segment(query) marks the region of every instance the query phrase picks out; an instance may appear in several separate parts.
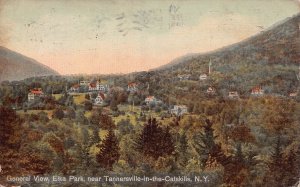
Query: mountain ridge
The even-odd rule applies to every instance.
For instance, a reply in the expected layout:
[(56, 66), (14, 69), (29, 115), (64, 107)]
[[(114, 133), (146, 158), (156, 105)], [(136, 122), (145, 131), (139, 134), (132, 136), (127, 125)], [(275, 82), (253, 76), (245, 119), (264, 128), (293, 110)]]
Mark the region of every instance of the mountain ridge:
[[(297, 36), (295, 44), (297, 48), (295, 52), (300, 51), (300, 47), (299, 45), (300, 41), (299, 34), (300, 25), (299, 27), (300, 21), (300, 13), (299, 13), (297, 14), (275, 23), (269, 27), (260, 32), (241, 41), (240, 42), (221, 47), (211, 51), (198, 53), (188, 54), (178, 57), (174, 59), (170, 62), (169, 63), (156, 68), (150, 70), (150, 71), (161, 70), (167, 69), (173, 66), (179, 65), (186, 62), (191, 61), (191, 59), (204, 57), (205, 56), (213, 56), (219, 54), (217, 53), (221, 53), (234, 50), (240, 47), (244, 47), (250, 43), (254, 42), (259, 43), (259, 39), (264, 37), (267, 35), (272, 35), (272, 34), (277, 36), (280, 34), (273, 33), (274, 31), (283, 30), (285, 30), (280, 27), (293, 27), (294, 24), (294, 28), (298, 28), (293, 30), (297, 32), (296, 34)], [(299, 60), (300, 59), (300, 55), (298, 53), (297, 59)], [(283, 38), (277, 37), (274, 38), (277, 39), (281, 39)], [(296, 45), (297, 43), (298, 41), (298, 45)]]
[(31, 77), (38, 76), (42, 76), (59, 75), (59, 73), (47, 66), (39, 62), (32, 58), (26, 56), (22, 54), (2, 46), (0, 46), (0, 81), (8, 80), (9, 81), (20, 80)]

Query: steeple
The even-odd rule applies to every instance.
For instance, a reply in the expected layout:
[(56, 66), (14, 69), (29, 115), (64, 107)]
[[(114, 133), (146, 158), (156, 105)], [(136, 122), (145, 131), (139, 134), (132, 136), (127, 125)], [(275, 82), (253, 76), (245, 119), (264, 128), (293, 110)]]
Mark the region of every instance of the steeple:
[(212, 71), (211, 67), (212, 63), (211, 64), (211, 60), (210, 58), (209, 65), (209, 75), (210, 75)]
[(300, 80), (300, 64), (299, 67), (299, 73), (298, 71), (297, 78), (299, 82)]

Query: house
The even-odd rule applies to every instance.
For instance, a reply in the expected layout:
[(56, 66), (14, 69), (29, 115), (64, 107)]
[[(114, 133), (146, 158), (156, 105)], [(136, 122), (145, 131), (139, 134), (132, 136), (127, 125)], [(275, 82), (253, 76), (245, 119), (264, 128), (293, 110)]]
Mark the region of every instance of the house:
[(90, 84), (90, 82), (88, 81), (82, 80), (84, 81), (80, 81), (79, 85), (80, 83), (80, 86), (86, 86)]
[(236, 99), (239, 98), (239, 95), (237, 91), (230, 91), (228, 94), (228, 98), (232, 99)]
[(206, 92), (208, 93), (206, 94), (211, 94), (211, 95), (216, 93), (216, 89), (210, 86), (210, 88), (209, 86)]
[(229, 123), (231, 124), (225, 124), (225, 126), (229, 128), (232, 128), (236, 125), (233, 123)]
[(89, 91), (101, 91), (103, 92), (108, 91), (108, 85), (102, 85), (98, 80), (97, 82), (89, 83)]
[(199, 80), (206, 80), (208, 78), (207, 74), (202, 74), (199, 76)]
[(253, 88), (252, 87), (251, 94), (251, 95), (255, 96), (259, 96), (264, 95), (264, 91), (261, 86), (257, 86)]
[(296, 97), (298, 94), (298, 92), (292, 92), (288, 94), (290, 95), (288, 96), (292, 97)]
[(188, 91), (188, 87), (184, 86), (186, 87), (182, 87), (176, 86), (175, 89), (184, 91)]
[(78, 84), (73, 85), (70, 89), (69, 92), (79, 92), (80, 85)]
[(191, 76), (190, 74), (182, 74), (184, 75), (179, 75), (177, 76), (180, 81), (187, 80), (189, 80)]
[(36, 99), (37, 98), (38, 98), (44, 95), (44, 94), (41, 88), (37, 88), (30, 90), (30, 92), (28, 94), (28, 101), (32, 101)]
[(89, 83), (89, 87), (88, 90), (91, 91), (97, 91), (97, 87), (96, 83)]
[(108, 91), (108, 85), (103, 85), (99, 83), (97, 83), (96, 86), (98, 91), (100, 91), (104, 92)]
[(130, 82), (132, 83), (129, 83), (127, 87), (127, 91), (132, 92), (136, 92), (138, 90), (137, 85), (138, 84), (134, 82)]
[(95, 105), (99, 105), (103, 104), (105, 97), (105, 95), (101, 92), (99, 92), (98, 96), (95, 98), (94, 103)]
[(188, 106), (182, 105), (175, 105), (170, 111), (171, 114), (174, 114), (178, 116), (182, 116), (184, 114), (188, 112), (187, 107)]
[(150, 103), (159, 104), (157, 103), (162, 103), (162, 101), (156, 98), (154, 97), (156, 96), (149, 96), (145, 98), (145, 102), (148, 106)]
[(151, 103), (153, 103), (157, 100), (156, 99), (154, 96), (149, 96), (145, 98), (145, 102), (147, 105)]

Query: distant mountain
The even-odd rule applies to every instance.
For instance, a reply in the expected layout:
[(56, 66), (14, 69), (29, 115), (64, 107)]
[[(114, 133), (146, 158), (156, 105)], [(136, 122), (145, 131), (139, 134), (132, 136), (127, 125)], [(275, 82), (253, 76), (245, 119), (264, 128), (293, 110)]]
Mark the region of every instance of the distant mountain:
[(16, 80), (20, 80), (31, 77), (38, 76), (40, 76), (59, 75), (57, 72), (33, 59), (27, 57), (18, 53), (8, 49), (0, 46), (0, 81), (9, 80), (9, 81)]
[(295, 64), (300, 63), (300, 14), (297, 14), (278, 23), (256, 35), (249, 38), (241, 42), (228, 46), (221, 48), (211, 52), (201, 54), (201, 53), (188, 54), (184, 56), (175, 59), (169, 63), (158, 68), (155, 70), (162, 70), (167, 69), (171, 67), (183, 65), (187, 65), (194, 62), (206, 62), (211, 59), (213, 63), (233, 63), (245, 61), (257, 63), (266, 63), (270, 64), (279, 63), (293, 63)]
[[(190, 54), (177, 58), (168, 64), (149, 71), (155, 77), (150, 84), (153, 90), (159, 90), (164, 94), (161, 89), (163, 89), (177, 98), (187, 98), (190, 94), (190, 98), (195, 97), (195, 94), (205, 93), (207, 88), (211, 86), (215, 87), (219, 95), (226, 95), (230, 91), (237, 91), (242, 95), (249, 95), (251, 88), (258, 86), (263, 86), (267, 93), (272, 94), (286, 95), (297, 90), (300, 92), (300, 82), (297, 77), (300, 75), (299, 69), (300, 61), (300, 13), (280, 22), (265, 30), (241, 42), (206, 53)], [(211, 73), (205, 81), (198, 81), (201, 74), (208, 74), (209, 70), (209, 62), (211, 62)], [(190, 75), (190, 81), (178, 81), (178, 75), (186, 75)], [(145, 79), (146, 75), (140, 74), (141, 79)], [(182, 92), (183, 97), (178, 96)], [(188, 92), (181, 91), (188, 90)]]

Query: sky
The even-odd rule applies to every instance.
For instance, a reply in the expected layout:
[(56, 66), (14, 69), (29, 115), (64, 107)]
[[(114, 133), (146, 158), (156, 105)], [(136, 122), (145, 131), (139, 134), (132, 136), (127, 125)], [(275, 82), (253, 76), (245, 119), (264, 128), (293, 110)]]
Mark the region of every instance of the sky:
[(266, 29), (275, 23), (297, 14), (299, 10), (299, 0), (183, 0), (179, 1), (173, 0), (72, 0), (0, 0), (0, 45), (32, 58), (48, 66), (62, 74), (97, 74), (126, 73), (151, 69), (168, 63), (176, 58), (189, 53), (203, 53), (241, 41)]

